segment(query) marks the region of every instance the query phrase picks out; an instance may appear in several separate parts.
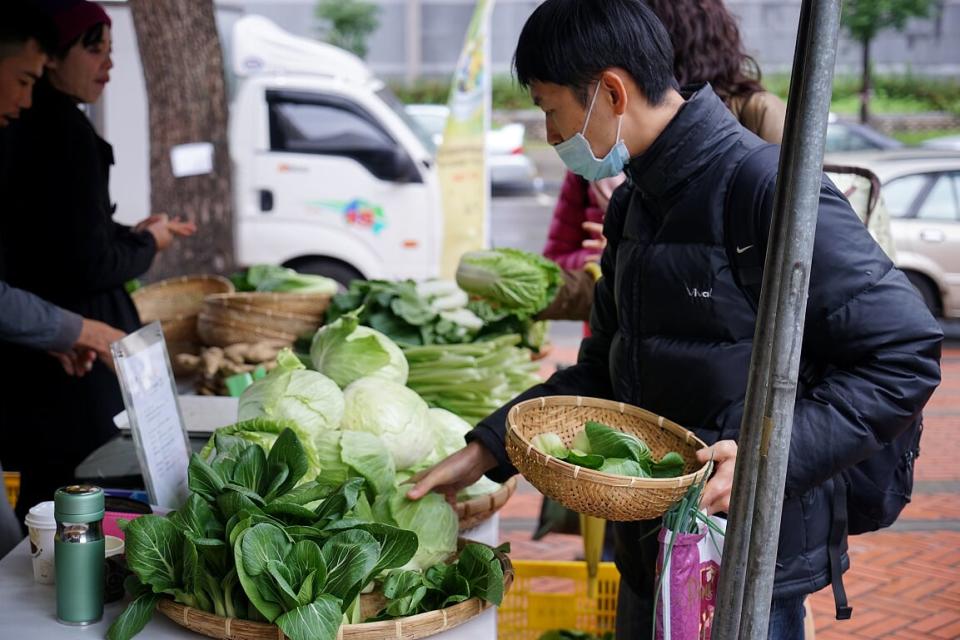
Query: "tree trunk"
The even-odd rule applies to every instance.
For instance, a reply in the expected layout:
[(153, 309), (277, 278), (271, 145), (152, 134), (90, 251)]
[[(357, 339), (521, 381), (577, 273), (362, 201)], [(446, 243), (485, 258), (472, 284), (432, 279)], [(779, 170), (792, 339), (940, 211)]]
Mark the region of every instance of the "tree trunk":
[[(223, 67), (223, 56), (216, 27), (214, 0), (130, 0), (146, 85), (149, 108), (151, 206), (153, 212), (185, 217), (197, 223), (198, 231), (191, 239), (178, 238), (170, 248), (159, 254), (149, 274), (150, 279), (205, 272), (221, 273), (233, 267), (233, 215), (230, 159), (227, 141), (228, 106)], [(213, 143), (213, 173), (175, 178), (170, 157), (172, 146), (197, 142)]]
[(869, 124), (870, 116), (870, 102), (872, 91), (871, 71), (870, 48), (871, 39), (866, 39), (862, 42), (863, 48), (863, 59), (862, 82), (860, 113), (860, 122), (863, 124)]

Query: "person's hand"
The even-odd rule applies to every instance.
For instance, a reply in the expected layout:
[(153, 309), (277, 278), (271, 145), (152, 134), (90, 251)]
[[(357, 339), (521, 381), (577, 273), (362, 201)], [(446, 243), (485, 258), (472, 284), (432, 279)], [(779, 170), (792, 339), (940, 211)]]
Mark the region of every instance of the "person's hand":
[(123, 338), (127, 334), (100, 321), (83, 318), (80, 335), (74, 345), (75, 351), (92, 353), (94, 357), (90, 361), (90, 366), (97, 356), (109, 368), (113, 369), (113, 359), (110, 350), (110, 344)]
[(436, 465), (414, 476), (415, 486), (406, 494), (409, 500), (418, 500), (431, 491), (442, 494), (451, 505), (455, 505), (457, 493), (476, 482), (487, 471), (496, 466), (496, 459), (480, 442), (474, 441)]
[(143, 220), (139, 222), (133, 227), (133, 231), (138, 232), (146, 231), (149, 226), (154, 223), (166, 217), (166, 214), (161, 213), (159, 214), (152, 214)]
[(705, 463), (713, 459), (714, 465), (714, 474), (705, 485), (701, 499), (701, 506), (709, 515), (722, 512), (726, 514), (729, 510), (730, 496), (732, 491), (734, 470), (738, 448), (736, 442), (732, 440), (721, 440), (710, 446), (696, 452), (698, 462)]
[(168, 222), (168, 227), (172, 234), (179, 237), (190, 237), (196, 232), (197, 228), (195, 223), (181, 218), (176, 218)]
[(599, 262), (601, 255), (606, 247), (607, 243), (607, 239), (603, 234), (603, 226), (601, 223), (586, 221), (582, 223), (583, 230), (591, 236), (582, 242), (582, 248), (595, 251), (595, 254), (588, 255), (585, 261), (592, 262)]
[(49, 352), (49, 354), (58, 360), (66, 373), (71, 376), (82, 377), (92, 369), (93, 364), (97, 357), (95, 352), (87, 350), (76, 350), (68, 352)]

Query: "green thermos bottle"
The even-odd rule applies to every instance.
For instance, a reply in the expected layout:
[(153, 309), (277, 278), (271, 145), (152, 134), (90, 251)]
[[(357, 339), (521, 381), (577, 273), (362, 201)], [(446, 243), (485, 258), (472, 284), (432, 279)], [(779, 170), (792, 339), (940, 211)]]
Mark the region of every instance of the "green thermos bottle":
[(101, 488), (89, 485), (72, 485), (59, 489), (55, 494), (55, 518), (57, 526), (54, 545), (55, 551), (57, 618), (60, 623), (80, 626), (96, 623), (102, 618), (104, 605), (104, 572), (105, 544), (102, 526), (104, 514), (104, 495)]

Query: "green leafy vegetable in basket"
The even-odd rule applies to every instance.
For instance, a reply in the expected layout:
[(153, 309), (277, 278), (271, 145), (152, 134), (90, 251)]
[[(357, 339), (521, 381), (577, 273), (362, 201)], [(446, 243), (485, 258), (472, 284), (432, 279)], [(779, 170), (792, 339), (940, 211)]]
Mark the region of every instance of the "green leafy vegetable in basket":
[[(146, 515), (124, 524), (127, 563), (133, 575), (125, 586), (134, 599), (108, 630), (108, 640), (127, 640), (144, 628), (161, 597), (223, 617), (273, 622), (292, 640), (334, 640), (341, 624), (360, 622), (360, 593), (374, 582), (384, 580), (391, 571), (448, 572), (443, 563), (455, 550), (458, 522), (452, 509), (439, 494), (412, 504), (389, 481), (378, 485), (374, 468), (389, 467), (389, 452), (377, 449), (375, 436), (343, 433), (336, 443), (336, 455), (349, 470), (341, 483), (339, 473), (316, 475), (316, 459), (326, 459), (311, 445), (305, 447), (294, 430), (261, 418), (217, 431), (202, 453), (191, 458), (187, 477), (191, 494), (184, 506), (167, 516)], [(427, 603), (454, 601), (461, 596), (477, 596), (500, 602), (489, 567), (483, 563), (489, 548), (465, 546), (456, 570), (471, 587), (465, 592), (459, 579), (438, 585), (443, 597), (433, 594)], [(387, 607), (406, 609), (387, 596)], [(370, 478), (348, 477), (363, 469)]]
[(541, 452), (575, 465), (615, 475), (635, 477), (671, 478), (681, 476), (686, 462), (680, 454), (671, 450), (658, 461), (654, 459), (651, 451), (645, 442), (635, 436), (594, 421), (587, 421), (584, 429), (575, 435), (569, 449), (558, 434), (551, 432), (540, 433), (531, 440), (531, 444)]
[(338, 284), (332, 279), (317, 275), (299, 273), (292, 269), (280, 266), (267, 264), (252, 265), (249, 269), (231, 275), (230, 279), (233, 283), (237, 291), (246, 292), (315, 293), (333, 295), (338, 291)]

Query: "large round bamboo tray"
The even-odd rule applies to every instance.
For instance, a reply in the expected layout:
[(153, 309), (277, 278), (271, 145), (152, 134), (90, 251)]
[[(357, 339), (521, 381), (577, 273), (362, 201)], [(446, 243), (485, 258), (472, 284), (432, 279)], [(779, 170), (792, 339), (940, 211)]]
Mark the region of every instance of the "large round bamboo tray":
[(497, 491), (465, 501), (456, 503), (455, 509), (459, 518), (459, 531), (465, 531), (477, 526), (492, 517), (498, 510), (504, 506), (516, 490), (518, 480), (514, 477), (503, 483)]
[[(337, 640), (382, 640), (386, 639), (415, 640), (428, 637), (461, 625), (482, 613), (492, 605), (476, 597), (444, 609), (387, 621), (347, 625), (341, 625), (337, 635)], [(220, 640), (283, 640), (287, 637), (273, 624), (221, 617), (164, 598), (158, 605), (159, 611), (176, 623), (199, 634)], [(382, 597), (374, 594), (361, 596), (361, 616), (373, 616), (383, 603)], [(514, 578), (514, 572), (509, 558), (500, 552), (496, 552), (504, 571), (504, 592), (508, 592)], [(460, 539), (460, 547), (467, 541)]]
[(232, 305), (236, 304), (268, 309), (323, 319), (330, 304), (331, 295), (315, 293), (239, 292), (229, 297), (228, 304)]
[(314, 333), (322, 323), (322, 317), (292, 313), (267, 307), (261, 307), (244, 304), (233, 300), (235, 294), (209, 295), (203, 302), (202, 313), (213, 319), (231, 322), (237, 322), (257, 326), (274, 331), (292, 334), (298, 336)]
[[(689, 486), (701, 480), (707, 468), (696, 460), (695, 451), (707, 445), (691, 432), (660, 416), (627, 404), (598, 399), (574, 396), (552, 396), (529, 400), (514, 406), (509, 413), (506, 446), (509, 458), (519, 471), (542, 493), (575, 512), (615, 521), (633, 521), (659, 518), (686, 493)], [(607, 474), (573, 465), (541, 452), (530, 443), (533, 437), (546, 432), (555, 432), (568, 446), (589, 419), (637, 436), (647, 444), (657, 459), (671, 451), (677, 451), (685, 460), (684, 475), (676, 478), (636, 478)]]
[(214, 275), (199, 275), (173, 278), (148, 285), (135, 291), (131, 295), (141, 320), (145, 324), (160, 320), (165, 339), (169, 343), (198, 343), (196, 321), (205, 297), (212, 294), (222, 294), (234, 291), (234, 286), (228, 279)]
[(228, 320), (211, 316), (202, 312), (197, 319), (197, 331), (200, 341), (207, 346), (215, 346), (224, 347), (239, 343), (254, 343), (266, 340), (273, 340), (283, 342), (292, 345), (297, 338), (295, 334), (275, 330), (247, 323)]

